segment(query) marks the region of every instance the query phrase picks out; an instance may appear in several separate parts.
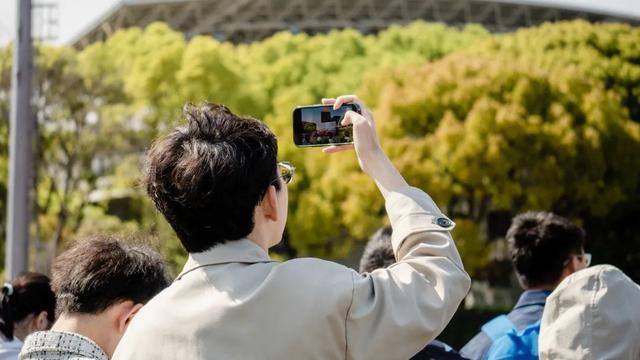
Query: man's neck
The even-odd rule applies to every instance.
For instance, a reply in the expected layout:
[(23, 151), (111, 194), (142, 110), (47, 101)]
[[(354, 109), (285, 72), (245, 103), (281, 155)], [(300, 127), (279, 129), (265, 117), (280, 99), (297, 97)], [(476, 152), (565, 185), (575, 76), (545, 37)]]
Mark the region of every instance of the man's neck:
[(93, 341), (111, 358), (112, 355), (108, 345), (109, 341), (106, 335), (110, 326), (109, 319), (101, 315), (83, 314), (71, 314), (65, 313), (60, 315), (60, 316), (53, 326), (51, 330), (56, 331), (62, 331), (74, 333), (87, 337)]
[(260, 247), (266, 252), (268, 253), (269, 247), (270, 247), (270, 243), (268, 238), (261, 229), (257, 226), (255, 226), (253, 230), (246, 238), (257, 244)]
[(15, 340), (16, 339), (17, 339), (24, 343), (25, 338), (28, 336), (29, 332), (23, 327), (15, 326), (13, 335)]

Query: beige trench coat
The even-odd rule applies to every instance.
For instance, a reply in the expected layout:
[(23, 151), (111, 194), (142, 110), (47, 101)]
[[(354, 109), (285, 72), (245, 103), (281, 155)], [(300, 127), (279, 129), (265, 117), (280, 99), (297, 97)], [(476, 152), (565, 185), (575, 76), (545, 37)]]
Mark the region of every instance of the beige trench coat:
[(387, 195), (385, 204), (393, 229), (392, 243), (398, 262), (390, 267), (362, 275), (340, 264), (313, 258), (301, 258), (283, 262), (273, 261), (264, 250), (248, 239), (230, 241), (204, 252), (191, 254), (182, 272), (172, 285), (149, 302), (135, 318), (117, 348), (114, 359), (181, 359), (408, 359), (438, 335), (446, 326), (471, 285), (449, 231), (455, 225), (443, 215), (428, 195), (416, 188), (406, 187)]

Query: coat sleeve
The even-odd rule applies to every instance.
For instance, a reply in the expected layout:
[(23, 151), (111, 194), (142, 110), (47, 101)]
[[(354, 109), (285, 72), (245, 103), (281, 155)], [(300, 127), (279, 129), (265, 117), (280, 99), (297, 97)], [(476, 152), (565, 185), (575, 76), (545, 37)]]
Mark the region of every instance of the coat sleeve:
[(362, 274), (353, 273), (353, 293), (345, 324), (347, 348), (346, 359), (408, 359), (443, 331), (470, 288), (470, 278), (464, 270), (461, 259), (449, 232), (456, 225), (445, 217), (427, 194), (417, 188), (405, 187), (387, 195), (386, 206), (393, 230), (392, 243), (397, 262), (388, 268)]

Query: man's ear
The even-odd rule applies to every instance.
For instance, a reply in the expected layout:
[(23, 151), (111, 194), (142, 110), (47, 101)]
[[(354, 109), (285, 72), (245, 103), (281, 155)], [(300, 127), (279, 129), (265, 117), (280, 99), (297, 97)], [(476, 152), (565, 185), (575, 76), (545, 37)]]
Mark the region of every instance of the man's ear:
[(579, 265), (581, 261), (578, 257), (574, 255), (570, 255), (570, 257), (565, 268), (567, 275), (569, 275), (579, 270)]
[(265, 194), (260, 204), (259, 205), (262, 209), (262, 214), (270, 220), (274, 221), (278, 221), (279, 217), (278, 201), (277, 196), (277, 192), (275, 186), (270, 185)]
[(52, 324), (49, 323), (48, 318), (48, 312), (46, 311), (41, 311), (39, 314), (32, 319), (32, 326), (35, 330), (40, 331), (46, 330), (50, 328)]
[(117, 319), (117, 326), (119, 334), (123, 334), (129, 325), (131, 321), (138, 312), (143, 306), (143, 304), (137, 303), (137, 304), (130, 300), (126, 300), (118, 305), (120, 309)]

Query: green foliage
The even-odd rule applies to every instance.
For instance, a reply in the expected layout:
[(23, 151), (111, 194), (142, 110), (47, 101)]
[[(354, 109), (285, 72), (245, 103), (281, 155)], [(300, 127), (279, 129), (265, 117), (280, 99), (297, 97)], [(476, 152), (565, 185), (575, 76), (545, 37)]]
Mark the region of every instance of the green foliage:
[[(265, 120), (280, 139), (280, 157), (294, 161), (298, 168), (298, 175), (291, 192), (291, 214), (288, 228), (292, 246), (297, 254), (342, 257), (348, 253), (355, 239), (364, 239), (381, 224), (378, 213), (364, 220), (352, 212), (351, 198), (375, 191), (375, 186), (358, 172), (352, 155), (337, 156), (329, 160), (317, 151), (301, 151), (292, 145), (291, 111), (298, 104), (319, 102), (321, 97), (356, 92), (366, 74), (380, 68), (401, 64), (426, 62), (469, 44), (474, 40), (488, 37), (488, 33), (475, 25), (460, 31), (443, 26), (417, 22), (405, 28), (394, 27), (376, 36), (365, 36), (353, 30), (335, 31), (329, 34), (310, 37), (304, 34), (294, 35), (284, 32), (258, 43), (236, 46), (207, 37), (196, 37), (187, 42), (164, 24), (153, 24), (143, 30), (133, 29), (118, 32), (105, 42), (93, 44), (78, 55), (86, 65), (81, 69), (93, 85), (98, 78), (104, 92), (110, 89), (125, 89), (119, 100), (115, 95), (104, 101), (114, 103), (102, 108), (102, 114), (109, 119), (104, 126), (115, 126), (126, 131), (126, 118), (140, 120), (140, 143), (147, 145), (157, 136), (180, 122), (180, 110), (185, 101), (197, 102), (203, 100), (225, 103), (236, 112), (253, 115)], [(378, 209), (382, 204), (382, 199), (378, 195), (370, 200)], [(316, 180), (322, 173), (332, 177), (322, 184)], [(352, 179), (356, 183), (346, 182), (343, 171)], [(359, 184), (357, 192), (352, 190), (355, 183)], [(166, 241), (175, 244), (175, 237)], [(180, 253), (175, 259), (183, 259)], [(162, 230), (167, 224), (162, 221)]]
[[(438, 58), (449, 52), (489, 36), (483, 29), (471, 26), (459, 31), (441, 25), (417, 22), (405, 28), (393, 27), (375, 36), (363, 36), (353, 30), (335, 31), (325, 36), (294, 35), (281, 33), (264, 41), (241, 49), (248, 54), (255, 54), (265, 62), (256, 61), (256, 78), (261, 78), (272, 101), (272, 106), (264, 119), (279, 137), (280, 157), (292, 161), (297, 167), (296, 181), (290, 185), (290, 212), (287, 229), (290, 241), (299, 256), (345, 257), (355, 241), (362, 241), (383, 224), (383, 201), (372, 182), (360, 171), (353, 154), (339, 154), (329, 157), (321, 153), (319, 149), (298, 149), (292, 143), (291, 112), (296, 105), (318, 103), (321, 98), (356, 92), (366, 75), (386, 71), (392, 66), (424, 63)], [(353, 205), (361, 201), (370, 205), (365, 211)]]
[[(378, 114), (383, 120), (381, 130), (390, 150), (396, 152), (400, 162), (417, 169), (407, 171), (427, 189), (438, 189), (436, 197), (446, 202), (457, 196), (474, 194), (480, 205), (488, 195), (498, 209), (515, 210), (522, 208), (559, 208), (555, 204), (560, 200), (578, 213), (585, 208), (600, 216), (635, 189), (638, 183), (637, 170), (640, 160), (632, 154), (639, 154), (639, 126), (631, 121), (615, 93), (607, 90), (597, 81), (584, 77), (581, 72), (570, 69), (550, 73), (527, 64), (491, 57), (470, 59), (463, 56), (452, 56), (443, 61), (421, 67), (400, 69), (389, 76), (401, 81), (402, 85), (390, 85), (381, 91)], [(418, 160), (410, 149), (423, 149)], [(401, 161), (402, 157), (410, 157), (407, 161)]]
[(620, 100), (628, 110), (631, 118), (640, 123), (640, 28), (618, 23), (607, 23), (594, 25), (585, 21), (574, 21), (555, 24), (545, 24), (539, 27), (520, 30), (513, 34), (497, 36), (470, 49), (470, 54), (483, 53), (499, 54), (514, 57), (516, 61), (524, 60), (546, 69), (562, 69), (574, 66), (578, 68), (588, 76), (600, 80), (604, 86), (620, 95)]
[[(630, 120), (616, 93), (608, 90), (597, 80), (586, 77), (577, 69), (567, 68), (561, 71), (546, 71), (530, 64), (485, 55), (472, 58), (457, 54), (432, 64), (404, 68), (381, 75), (383, 79), (371, 79), (374, 84), (387, 84), (379, 90), (377, 113), (381, 134), (385, 147), (410, 183), (429, 191), (437, 202), (457, 219), (467, 219), (477, 225), (485, 223), (491, 211), (504, 210), (515, 213), (531, 209), (548, 209), (574, 217), (604, 216), (635, 192), (640, 182), (640, 126)], [(487, 240), (484, 231), (470, 230), (470, 224), (465, 221), (458, 230), (464, 234), (463, 253), (466, 266), (473, 272), (484, 264), (477, 259), (486, 259), (486, 249), (478, 245)], [(370, 210), (368, 203), (355, 207), (362, 211)]]
[(114, 145), (119, 145), (120, 136), (127, 136), (128, 132), (108, 126), (109, 119), (102, 118), (101, 112), (106, 110), (105, 104), (111, 99), (123, 99), (122, 94), (107, 82), (103, 83), (99, 77), (90, 77), (86, 71), (88, 65), (75, 49), (63, 47), (56, 48), (41, 46), (36, 49), (36, 67), (35, 109), (38, 131), (36, 141), (37, 177), (34, 185), (37, 195), (35, 201), (36, 220), (33, 233), (36, 241), (50, 241), (55, 244), (54, 248), (62, 243), (81, 226), (85, 208), (89, 203), (89, 194), (96, 189), (98, 179), (108, 171), (100, 162), (107, 162), (109, 158), (108, 154), (114, 150)]
[[(296, 105), (318, 103), (321, 98), (356, 92), (374, 109), (383, 146), (410, 183), (427, 190), (458, 225), (454, 233), (468, 271), (478, 273), (492, 259), (488, 220), (494, 212), (514, 213), (528, 209), (550, 209), (582, 221), (596, 237), (594, 249), (603, 249), (601, 261), (620, 258), (623, 250), (597, 247), (620, 234), (602, 230), (606, 223), (623, 224), (626, 216), (637, 211), (640, 159), (640, 28), (617, 24), (591, 24), (579, 21), (542, 26), (502, 35), (491, 35), (477, 25), (458, 30), (439, 24), (416, 22), (404, 27), (394, 26), (378, 34), (365, 36), (352, 29), (313, 36), (283, 32), (256, 43), (236, 45), (201, 36), (188, 40), (162, 23), (121, 31), (82, 50), (39, 47), (36, 109), (39, 124), (36, 234), (40, 240), (60, 243), (95, 232), (143, 233), (155, 235), (175, 273), (187, 257), (167, 224), (138, 188), (143, 152), (156, 137), (183, 122), (180, 110), (186, 101), (199, 102), (203, 100), (225, 103), (235, 112), (254, 116), (265, 121), (279, 137), (280, 159), (292, 161), (297, 167), (296, 179), (289, 187), (289, 217), (282, 256), (346, 257), (355, 242), (362, 241), (386, 222), (383, 201), (373, 182), (361, 172), (352, 152), (327, 156), (318, 149), (297, 149), (292, 142), (291, 111)], [(11, 51), (0, 48), (0, 190), (6, 187), (6, 175)], [(5, 200), (0, 197), (0, 222), (4, 230)], [(630, 265), (635, 258), (628, 254), (622, 261)], [(640, 254), (640, 239), (632, 236), (636, 248)]]

